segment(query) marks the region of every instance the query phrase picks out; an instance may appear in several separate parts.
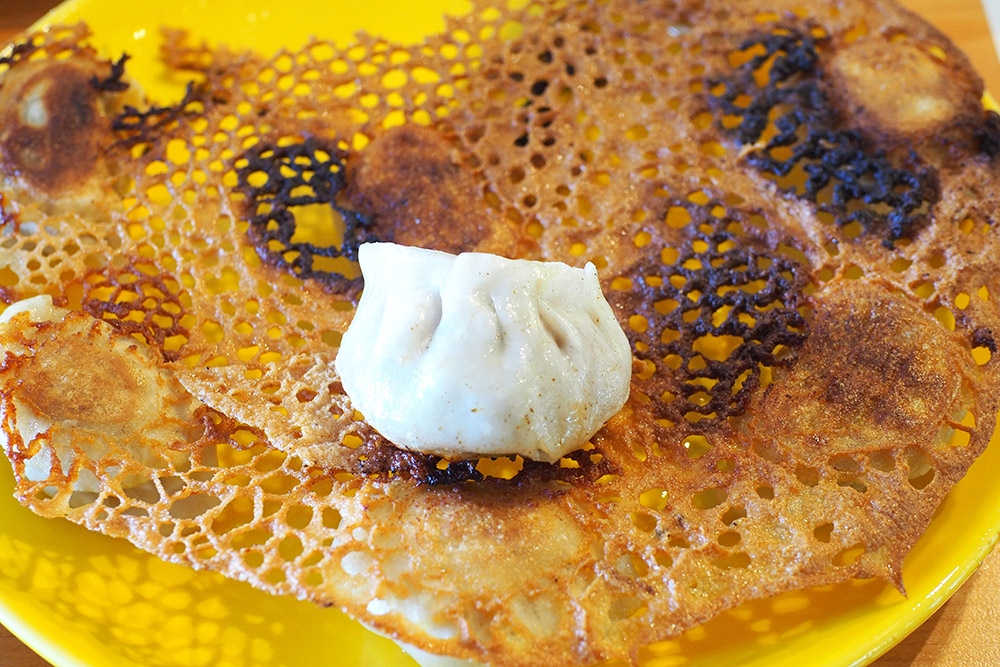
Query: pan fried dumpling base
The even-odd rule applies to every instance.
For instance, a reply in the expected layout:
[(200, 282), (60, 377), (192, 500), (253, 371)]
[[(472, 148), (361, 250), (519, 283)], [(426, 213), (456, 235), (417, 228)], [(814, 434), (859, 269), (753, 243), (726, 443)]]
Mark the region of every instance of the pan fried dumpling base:
[(90, 464), (100, 462), (105, 474), (128, 482), (134, 491), (150, 485), (149, 474), (121, 477), (119, 461), (128, 459), (149, 472), (170, 467), (186, 468), (188, 456), (186, 445), (203, 431), (197, 416), (200, 404), (178, 385), (169, 371), (157, 367), (157, 351), (84, 313), (54, 307), (50, 297), (42, 295), (11, 304), (0, 317), (0, 353), (5, 358), (0, 378), (8, 397), (3, 403), (4, 447), (9, 457), (17, 459), (26, 479), (41, 484), (46, 502), (67, 506), (93, 502), (102, 488)]
[[(744, 601), (806, 587), (878, 575), (904, 588), (902, 561), (948, 491), (986, 446), (997, 411), (997, 237), (991, 222), (1000, 205), (997, 171), (1000, 121), (981, 107), (982, 85), (961, 54), (938, 33), (891, 3), (771, 3), (766, 8), (613, 2), (515, 7), (482, 3), (418, 47), (402, 47), (362, 34), (348, 51), (318, 40), (299, 52), (271, 56), (194, 48), (176, 33), (167, 44), (167, 65), (205, 75), (184, 100), (128, 110), (102, 134), (102, 152), (79, 182), (101, 181), (106, 198), (75, 211), (49, 209), (45, 194), (18, 179), (7, 144), (0, 145), (4, 303), (42, 294), (113, 329), (105, 354), (121, 353), (111, 340), (129, 336), (168, 393), (195, 406), (188, 431), (150, 444), (150, 459), (114, 448), (115, 466), (80, 447), (66, 476), (59, 452), (47, 480), (30, 473), (12, 435), (23, 429), (9, 406), (21, 399), (22, 365), (3, 360), (6, 445), (24, 505), (130, 541), (166, 559), (225, 573), (265, 589), (342, 607), (373, 628), (426, 651), (511, 666), (541, 655), (563, 666), (643, 657), (642, 646), (680, 633)], [(553, 465), (441, 460), (400, 453), (375, 434), (348, 402), (331, 364), (361, 288), (352, 254), (362, 241), (418, 238), (425, 227), (429, 246), (594, 265), (633, 350), (631, 400), (585, 448)], [(87, 46), (85, 27), (46, 32), (0, 60), (0, 92), (30, 63), (34, 78), (67, 58), (108, 75), (93, 93), (95, 108), (111, 110), (121, 76)], [(902, 81), (918, 104), (899, 109), (883, 82)], [(485, 208), (492, 224), (472, 229), (453, 222)], [(65, 491), (84, 478), (96, 491), (70, 504)], [(33, 325), (3, 335), (19, 341)], [(897, 64), (910, 76), (882, 75)]]

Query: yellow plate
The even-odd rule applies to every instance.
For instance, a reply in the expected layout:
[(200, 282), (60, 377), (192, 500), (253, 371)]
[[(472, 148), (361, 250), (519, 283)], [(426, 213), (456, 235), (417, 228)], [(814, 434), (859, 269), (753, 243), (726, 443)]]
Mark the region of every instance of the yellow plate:
[[(188, 667), (337, 665), (345, 667), (369, 665), (401, 666), (414, 664), (390, 642), (373, 635), (338, 612), (290, 599), (272, 597), (220, 576), (165, 564), (125, 543), (95, 534), (67, 522), (41, 519), (12, 500), (13, 481), (8, 465), (0, 467), (0, 621), (56, 667)], [(908, 600), (880, 581), (869, 581), (788, 594), (742, 606), (676, 640), (659, 644), (644, 653), (655, 665), (690, 664), (779, 666), (864, 664), (876, 658), (924, 621), (961, 585), (993, 547), (1000, 530), (1000, 444), (993, 444), (946, 499), (931, 527), (908, 558), (904, 570)], [(75, 0), (59, 6), (41, 24), (86, 20), (94, 30), (94, 44), (111, 58), (125, 51), (133, 57), (128, 69), (160, 103), (170, 102), (180, 91), (178, 82), (169, 80), (157, 59), (160, 23), (186, 27), (211, 42), (253, 47), (264, 52), (302, 45), (313, 32), (346, 45), (358, 27), (405, 44), (444, 27), (443, 13), (468, 11), (463, 0), (302, 1), (275, 3), (270, 0)]]

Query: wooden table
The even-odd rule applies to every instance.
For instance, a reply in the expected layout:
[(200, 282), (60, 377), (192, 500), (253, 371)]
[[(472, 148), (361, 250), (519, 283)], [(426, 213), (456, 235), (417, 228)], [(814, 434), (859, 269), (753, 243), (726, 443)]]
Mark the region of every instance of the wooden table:
[[(1000, 665), (1000, 552), (994, 552), (962, 588), (930, 619), (896, 647), (875, 663), (877, 667), (900, 667), (904, 665), (931, 666)], [(904, 4), (934, 23), (968, 54), (986, 82), (986, 87), (1000, 96), (1000, 66), (979, 0), (902, 0)], [(36, 0), (0, 0), (0, 45), (6, 44), (20, 31), (41, 16), (53, 2)], [(0, 626), (0, 666), (5, 667), (44, 667), (47, 663)]]

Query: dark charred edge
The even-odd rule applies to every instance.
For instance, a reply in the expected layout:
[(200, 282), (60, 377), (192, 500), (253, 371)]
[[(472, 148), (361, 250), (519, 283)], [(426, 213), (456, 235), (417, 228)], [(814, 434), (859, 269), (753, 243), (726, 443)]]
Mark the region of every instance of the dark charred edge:
[(187, 108), (193, 103), (200, 101), (193, 82), (188, 82), (182, 99), (176, 104), (167, 106), (153, 106), (144, 111), (127, 104), (120, 113), (112, 119), (112, 130), (119, 135), (115, 145), (131, 148), (141, 144), (151, 144), (171, 129), (185, 117), (196, 113)]
[(123, 80), (125, 72), (125, 64), (131, 58), (127, 53), (123, 53), (121, 57), (116, 61), (110, 64), (111, 70), (110, 74), (102, 80), (96, 75), (91, 78), (90, 83), (98, 92), (119, 93), (124, 92), (129, 88), (129, 84)]
[(6, 66), (11, 67), (24, 60), (26, 60), (40, 48), (30, 40), (19, 42), (12, 45), (9, 54), (0, 58), (0, 67)]
[[(655, 416), (682, 425), (690, 412), (706, 418), (723, 419), (743, 414), (760, 383), (761, 366), (789, 367), (797, 360), (797, 351), (809, 336), (808, 322), (798, 309), (808, 302), (803, 290), (810, 280), (808, 270), (790, 258), (765, 248), (748, 246), (744, 240), (722, 229), (709, 234), (699, 232), (692, 238), (707, 244), (706, 252), (689, 251), (680, 255), (676, 263), (669, 266), (649, 259), (638, 263), (624, 275), (632, 280), (633, 290), (614, 293), (610, 301), (621, 321), (636, 313), (646, 318), (649, 327), (642, 333), (625, 326), (636, 359), (653, 363), (657, 369), (648, 379), (634, 378), (635, 384), (649, 396)], [(695, 350), (695, 340), (708, 336), (733, 336), (742, 339), (725, 360), (706, 358)], [(658, 311), (655, 304), (670, 300), (679, 304), (665, 314)], [(663, 360), (675, 354), (681, 361), (676, 371), (669, 370)], [(714, 324), (715, 314), (724, 308), (730, 309), (722, 323)], [(701, 406), (688, 399), (705, 392), (709, 398)], [(664, 331), (676, 331), (676, 339), (664, 343)], [(681, 392), (673, 401), (663, 398), (664, 391)], [(720, 252), (720, 244), (734, 242), (733, 248)], [(704, 367), (692, 367), (692, 361), (700, 356)], [(763, 287), (748, 291), (750, 285), (763, 283)], [(697, 380), (711, 380), (710, 388)], [(749, 315), (753, 324), (739, 319)], [(683, 286), (674, 286), (673, 278)]]
[[(477, 488), (486, 490), (499, 489), (531, 488), (548, 482), (559, 481), (572, 484), (596, 480), (601, 476), (618, 470), (606, 457), (596, 456), (598, 449), (578, 450), (564, 457), (576, 463), (578, 467), (563, 467), (558, 463), (547, 463), (525, 460), (522, 470), (509, 480), (486, 476), (477, 469), (479, 459), (452, 461), (441, 467), (442, 457), (400, 449), (368, 426), (362, 423), (359, 434), (363, 439), (363, 444), (357, 449), (355, 463), (347, 469), (313, 466), (321, 477), (341, 472), (370, 477), (377, 480), (408, 479), (422, 486), (442, 489), (459, 487), (464, 489)], [(201, 442), (225, 443), (238, 450), (245, 451), (268, 441), (266, 434), (261, 430), (238, 421), (208, 406), (201, 406), (196, 413), (196, 420), (202, 424), (203, 432)], [(259, 438), (260, 443), (242, 444), (230, 437), (238, 430), (249, 431)]]
[[(884, 235), (883, 244), (891, 248), (897, 240), (911, 236), (928, 218), (926, 209), (938, 201), (940, 192), (936, 171), (922, 162), (912, 149), (904, 159), (894, 161), (869, 137), (845, 124), (837, 115), (821, 80), (819, 48), (820, 42), (792, 27), (783, 27), (775, 32), (758, 34), (744, 41), (738, 49), (744, 51), (761, 45), (764, 51), (737, 68), (733, 76), (708, 80), (708, 89), (715, 91), (708, 98), (709, 105), (717, 114), (719, 127), (745, 145), (752, 145), (759, 140), (770, 122), (769, 116), (776, 107), (787, 106), (791, 109), (774, 121), (777, 133), (764, 147), (752, 150), (747, 155), (747, 162), (760, 171), (778, 177), (788, 176), (797, 166), (805, 172), (806, 180), (802, 193), (788, 187), (787, 192), (810, 201), (821, 211), (831, 214), (841, 227), (857, 221), (866, 232)], [(753, 74), (771, 60), (767, 85), (758, 87)], [(723, 128), (721, 116), (739, 116), (743, 120), (735, 129)], [(776, 159), (772, 151), (791, 148), (791, 157)], [(821, 192), (832, 187), (831, 202), (820, 202)], [(851, 211), (849, 204), (858, 200), (868, 206)], [(889, 213), (876, 212), (876, 205), (886, 205), (891, 209)], [(737, 99), (751, 99), (748, 105), (737, 105)]]
[[(813, 75), (819, 64), (818, 41), (793, 28), (786, 27), (776, 32), (759, 33), (744, 40), (738, 47), (738, 51), (747, 51), (761, 45), (765, 52), (755, 56), (736, 69), (734, 78), (709, 79), (710, 87), (724, 86), (724, 92), (709, 99), (725, 111), (743, 117), (741, 124), (729, 133), (735, 134), (740, 144), (753, 144), (761, 137), (769, 122), (768, 115), (774, 107), (791, 99), (798, 106), (808, 110), (810, 114), (820, 115), (830, 108), (825, 96), (815, 85), (783, 85), (800, 75)], [(764, 65), (770, 58), (774, 58), (769, 74), (768, 85), (758, 88), (753, 73)], [(750, 97), (749, 106), (742, 107), (735, 104), (736, 98), (744, 94)]]
[(973, 348), (983, 347), (988, 349), (994, 356), (998, 350), (998, 346), (992, 330), (986, 327), (978, 327), (971, 332), (970, 339), (971, 344)]
[(358, 449), (358, 457), (355, 470), (358, 474), (390, 478), (402, 477), (412, 479), (418, 483), (431, 486), (452, 485), (471, 481), (476, 482), (481, 481), (484, 477), (475, 467), (475, 461), (452, 462), (445, 468), (438, 468), (442, 460), (440, 457), (400, 449), (375, 431), (366, 429), (368, 431), (362, 435), (364, 442)]
[[(257, 144), (241, 157), (247, 165), (236, 168), (238, 181), (235, 189), (245, 196), (244, 217), (249, 222), (248, 237), (265, 263), (303, 278), (318, 281), (335, 293), (355, 299), (364, 285), (361, 277), (349, 278), (339, 273), (314, 269), (315, 257), (340, 258), (356, 261), (361, 244), (380, 240), (375, 234), (372, 221), (362, 214), (339, 204), (338, 197), (346, 186), (345, 153), (336, 146), (309, 137), (305, 142), (283, 146)], [(312, 204), (327, 204), (344, 219), (345, 228), (342, 246), (322, 246), (292, 241), (296, 231), (296, 221), (292, 208)], [(266, 173), (267, 183), (258, 187), (249, 182), (250, 176), (257, 173)], [(311, 194), (292, 194), (304, 188), (311, 190)], [(291, 170), (293, 175), (287, 177), (283, 170)], [(291, 260), (286, 259), (287, 254), (295, 255)]]
[[(178, 299), (169, 288), (164, 278), (149, 276), (137, 270), (131, 272), (126, 269), (118, 273), (109, 273), (104, 276), (114, 289), (106, 300), (88, 298), (82, 302), (81, 309), (97, 319), (105, 321), (119, 331), (129, 334), (142, 336), (146, 341), (158, 350), (166, 361), (174, 362), (181, 358), (181, 350), (164, 350), (165, 340), (179, 335), (189, 340), (190, 336), (189, 330), (180, 325), (178, 317), (162, 307), (164, 303), (169, 303), (175, 306), (174, 311), (179, 312), (181, 305)], [(143, 318), (140, 322), (127, 317), (136, 310), (135, 303), (140, 303), (149, 298), (154, 298), (157, 302), (157, 306), (151, 309), (142, 308)], [(136, 293), (139, 297), (134, 301), (118, 302), (118, 297), (124, 289)], [(169, 318), (172, 325), (165, 327), (159, 326), (154, 321), (154, 317)], [(126, 275), (137, 279), (133, 281), (121, 281), (119, 275)], [(158, 293), (145, 294), (147, 287)], [(165, 295), (158, 299), (158, 294)], [(113, 315), (108, 319), (105, 315)]]
[(995, 111), (991, 110), (987, 111), (982, 125), (975, 129), (974, 134), (978, 150), (983, 154), (995, 161), (1000, 154), (1000, 115)]
[[(828, 131), (809, 129), (806, 139), (794, 146), (792, 158), (776, 161), (766, 150), (749, 154), (747, 162), (760, 170), (779, 176), (786, 176), (799, 163), (805, 161), (805, 170), (808, 174), (804, 189), (805, 196), (823, 211), (833, 214), (841, 226), (857, 221), (868, 231), (881, 230), (886, 236), (882, 243), (891, 248), (897, 240), (910, 236), (928, 217), (921, 212), (925, 204), (936, 202), (940, 196), (937, 174), (933, 168), (923, 165), (915, 152), (911, 151), (903, 168), (898, 168), (880, 151), (872, 153), (867, 147), (870, 143), (858, 133), (847, 130)], [(870, 206), (885, 204), (892, 208), (888, 214), (877, 213), (869, 207), (847, 212), (851, 201), (861, 201)], [(831, 203), (818, 203), (820, 192), (832, 184)], [(784, 139), (775, 138), (777, 145), (784, 145)]]
[(372, 430), (364, 434), (364, 444), (357, 449), (358, 457), (354, 472), (384, 479), (401, 478), (411, 479), (417, 484), (432, 487), (447, 487), (462, 486), (472, 483), (488, 488), (522, 488), (555, 481), (574, 483), (594, 479), (610, 471), (612, 466), (606, 457), (595, 457), (597, 450), (578, 450), (569, 454), (564, 458), (574, 462), (575, 467), (529, 460), (524, 460), (522, 469), (510, 479), (502, 479), (485, 475), (477, 469), (479, 459), (450, 461), (443, 467), (441, 457), (401, 449)]

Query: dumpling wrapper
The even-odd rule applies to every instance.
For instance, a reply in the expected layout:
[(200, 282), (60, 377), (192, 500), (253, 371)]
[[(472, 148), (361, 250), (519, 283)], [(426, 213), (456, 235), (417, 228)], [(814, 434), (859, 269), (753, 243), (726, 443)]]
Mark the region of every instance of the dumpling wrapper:
[(449, 458), (516, 455), (551, 463), (584, 444), (601, 426), (621, 409), (629, 395), (632, 359), (629, 343), (602, 292), (594, 265), (579, 269), (559, 262), (512, 260), (485, 253), (463, 253), (458, 255), (388, 243), (363, 244), (358, 255), (366, 285), (354, 319), (344, 337), (335, 363), (346, 393), (372, 426), (398, 447)]

